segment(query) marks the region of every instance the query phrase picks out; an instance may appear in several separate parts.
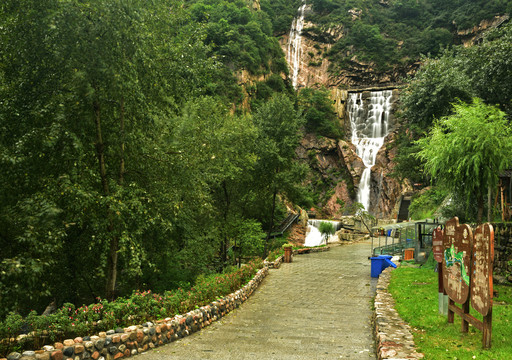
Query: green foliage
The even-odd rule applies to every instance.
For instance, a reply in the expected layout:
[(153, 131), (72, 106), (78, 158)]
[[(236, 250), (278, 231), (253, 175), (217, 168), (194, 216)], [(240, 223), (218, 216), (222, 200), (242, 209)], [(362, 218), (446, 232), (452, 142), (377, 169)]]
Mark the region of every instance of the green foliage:
[(289, 32), (293, 20), (297, 13), (297, 10), (301, 3), (301, 0), (295, 0), (291, 1), (287, 0), (261, 0), (260, 2), (261, 10), (267, 13), (272, 23), (272, 27), (274, 34), (281, 35)]
[[(498, 30), (490, 32), (480, 45), (469, 48), (458, 47), (444, 52), (439, 59), (427, 59), (401, 97), (401, 110), (402, 121), (407, 128), (398, 138), (398, 155), (396, 159), (398, 164), (395, 171), (399, 178), (406, 177), (417, 183), (425, 182), (420, 164), (414, 155), (418, 150), (414, 141), (421, 137), (431, 125), (434, 119), (451, 114), (453, 110), (452, 103), (458, 99), (467, 102), (475, 95), (479, 97), (489, 104), (497, 105), (510, 116), (511, 112), (512, 94), (511, 81), (506, 80), (512, 71), (508, 59), (512, 57), (511, 39), (512, 35), (512, 25), (509, 24)], [(458, 204), (453, 204), (454, 208), (458, 208)]]
[(498, 105), (501, 109), (510, 113), (510, 105), (512, 98), (512, 90), (509, 79), (511, 71), (511, 66), (508, 60), (512, 55), (512, 25), (509, 24), (501, 29), (491, 32), (484, 40), (482, 44), (468, 48), (459, 47), (442, 53), (442, 56), (437, 59), (425, 59), (424, 63), (411, 82), (407, 90), (402, 96), (403, 117), (411, 124), (415, 124), (424, 129), (430, 126), (434, 118), (449, 115), (452, 109), (451, 103), (457, 99), (468, 102), (472, 96), (478, 96), (489, 104)]
[(260, 195), (255, 197), (255, 201), (262, 210), (261, 213), (268, 213), (268, 219), (265, 223), (267, 227), (267, 239), (265, 245), (265, 254), (268, 249), (268, 244), (273, 227), (276, 214), (277, 194), (284, 194), (293, 201), (302, 198), (300, 182), (305, 172), (305, 167), (299, 164), (295, 159), (295, 151), (301, 136), (301, 128), (303, 124), (303, 119), (300, 112), (296, 110), (291, 100), (285, 94), (278, 94), (259, 108), (253, 118), (255, 124), (258, 130), (258, 141), (260, 145), (256, 150), (258, 161), (255, 167), (256, 173), (261, 175), (256, 184), (261, 190)]
[(466, 49), (466, 53), (461, 55), (467, 60), (465, 69), (472, 81), (472, 85), (478, 97), (482, 98), (488, 104), (498, 105), (501, 109), (507, 112), (509, 116), (512, 115), (512, 66), (510, 59), (512, 56), (512, 22), (501, 28), (489, 33), (481, 45)]
[(395, 45), (393, 40), (385, 38), (382, 34), (378, 25), (372, 25), (357, 21), (352, 25), (350, 32), (350, 36), (340, 43), (336, 44), (337, 48), (341, 44), (342, 47), (350, 46), (354, 47), (356, 52), (360, 53), (360, 60), (368, 62), (373, 62), (382, 67), (391, 61), (393, 54)]
[(319, 230), (324, 238), (327, 245), (328, 239), (329, 237), (335, 233), (335, 228), (333, 224), (329, 222), (321, 222), (319, 225)]
[[(451, 47), (455, 41), (453, 34), (458, 30), (470, 29), (484, 19), (491, 19), (497, 14), (509, 13), (512, 7), (509, 2), (499, 0), (453, 1), (397, 0), (386, 2), (355, 0), (351, 1), (337, 0), (312, 0), (314, 13), (308, 15), (308, 19), (316, 24), (315, 40), (334, 44), (328, 53), (332, 65), (330, 71), (335, 74), (350, 65), (355, 54), (357, 60), (374, 63), (380, 69), (385, 69), (406, 64), (411, 64), (419, 59), (421, 54), (436, 56), (445, 48)], [(340, 26), (343, 25), (343, 36), (336, 41), (329, 34), (329, 30)]]
[(409, 123), (414, 124), (423, 129), (431, 125), (434, 119), (449, 115), (452, 110), (452, 103), (457, 99), (464, 101), (469, 101), (473, 95), (470, 79), (463, 70), (465, 61), (459, 57), (452, 51), (446, 51), (439, 60), (433, 59), (425, 59), (424, 64), (410, 83), (405, 93), (401, 98), (404, 110), (403, 115)]
[[(228, 109), (243, 101), (242, 92), (232, 72), (243, 69), (267, 75), (268, 97), (274, 92), (289, 92), (289, 87), (277, 74), (286, 73), (286, 64), (276, 39), (272, 38), (272, 25), (265, 12), (250, 10), (245, 2), (175, 2), (46, 0), (6, 1), (0, 4), (0, 179), (3, 185), (0, 198), (0, 320), (13, 310), (26, 315), (33, 309), (40, 313), (49, 302), (81, 304), (100, 296), (128, 295), (136, 288), (164, 291), (193, 281), (201, 274), (209, 274), (226, 266), (227, 249), (236, 245), (242, 252), (231, 256), (251, 257), (262, 249), (261, 223), (268, 224), (266, 205), (273, 199), (266, 187), (254, 181), (263, 177), (260, 153), (267, 145), (250, 116), (233, 116)], [(301, 177), (287, 181), (290, 195)]]
[[(125, 281), (132, 281), (140, 276), (142, 263), (147, 261), (146, 243), (142, 241), (149, 234), (165, 245), (177, 199), (163, 195), (159, 186), (169, 170), (168, 144), (163, 146), (163, 138), (169, 131), (168, 117), (177, 111), (184, 99), (201, 93), (214, 66), (201, 39), (201, 33), (177, 24), (186, 20), (186, 14), (178, 10), (171, 12), (162, 4), (148, 5), (135, 1), (125, 5), (118, 2), (101, 2), (89, 4), (71, 1), (27, 1), (21, 13), (16, 2), (9, 2), (3, 15), (1, 63), (2, 97), (5, 101), (0, 113), (2, 154), (1, 163), (2, 183), (9, 184), (2, 198), (0, 216), (4, 230), (0, 242), (10, 250), (1, 253), (2, 280), (8, 296), (2, 296), (2, 312), (13, 309), (24, 312), (31, 308), (41, 309), (54, 297), (58, 302), (83, 300), (104, 293), (102, 284), (113, 278), (113, 268), (124, 267)], [(77, 283), (77, 288), (70, 292), (61, 291), (60, 283)], [(174, 187), (168, 180), (164, 186)], [(113, 259), (108, 250), (120, 259)]]
[(429, 218), (433, 218), (435, 213), (449, 194), (445, 191), (438, 189), (432, 188), (418, 195), (413, 196), (411, 203), (409, 207), (409, 216), (414, 220), (419, 220)]
[[(199, 277), (194, 286), (189, 289), (180, 288), (160, 294), (147, 291), (135, 291), (128, 297), (120, 297), (114, 301), (100, 300), (93, 304), (76, 307), (72, 304), (66, 303), (54, 313), (49, 315), (37, 315), (35, 311), (30, 312), (24, 319), (17, 313), (10, 313), (4, 321), (0, 321), (0, 339), (7, 339), (0, 344), (0, 355), (7, 355), (16, 345), (28, 348), (40, 348), (45, 344), (79, 336), (92, 335), (100, 331), (104, 331), (119, 327), (124, 327), (185, 313), (223, 297), (243, 287), (257, 272), (263, 266), (261, 261), (248, 263), (239, 269), (234, 269), (230, 272)], [(33, 339), (20, 344), (9, 343), (11, 337), (16, 337), (22, 330), (34, 332)]]
[(320, 135), (335, 138), (341, 138), (341, 131), (338, 124), (338, 119), (333, 107), (332, 102), (329, 96), (329, 91), (325, 88), (316, 89), (310, 88), (305, 88), (300, 91), (298, 96), (299, 106), (303, 109), (303, 113), (306, 121), (306, 131)]
[(497, 185), (499, 173), (511, 165), (512, 153), (512, 129), (508, 123), (503, 112), (495, 107), (483, 104), (481, 100), (475, 98), (472, 104), (459, 103), (454, 105), (454, 114), (439, 120), (432, 128), (427, 137), (417, 140), (421, 149), (417, 156), (424, 161), (426, 171), (439, 184), (444, 186), (452, 192), (462, 194), (468, 203), (473, 198), (478, 202), (479, 214), (477, 221), (481, 221), (484, 197), (487, 193), (489, 187), (493, 188)]
[(415, 125), (406, 124), (402, 127), (408, 126), (408, 128), (404, 131), (399, 132), (396, 144), (397, 151), (397, 155), (395, 158), (396, 165), (393, 171), (392, 176), (397, 178), (401, 181), (406, 178), (416, 184), (424, 184), (429, 180), (424, 177), (422, 162), (414, 155), (419, 151), (419, 146), (415, 143), (423, 132)]
[[(191, 12), (195, 21), (205, 24), (207, 33), (206, 42), (226, 66), (232, 69), (245, 69), (254, 74), (259, 74), (269, 70), (273, 62), (278, 61), (281, 65), (282, 52), (276, 38), (272, 37), (272, 24), (266, 12), (250, 11), (245, 1), (222, 1), (196, 0), (191, 3)], [(279, 67), (277, 72), (286, 70)]]
[(282, 248), (278, 248), (269, 252), (269, 254), (266, 259), (267, 261), (271, 262), (275, 261), (279, 257), (284, 255), (284, 251)]

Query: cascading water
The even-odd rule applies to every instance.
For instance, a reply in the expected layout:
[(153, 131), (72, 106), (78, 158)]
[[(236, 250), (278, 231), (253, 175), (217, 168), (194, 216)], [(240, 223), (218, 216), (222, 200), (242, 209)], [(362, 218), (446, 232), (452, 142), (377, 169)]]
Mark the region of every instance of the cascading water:
[(298, 81), (298, 76), (300, 64), (301, 53), (302, 31), (304, 24), (304, 15), (306, 7), (306, 1), (304, 0), (298, 10), (298, 16), (293, 20), (289, 35), (288, 49), (287, 54), (287, 59), (291, 72), (292, 85), (296, 90)]
[[(336, 231), (341, 228), (341, 222), (337, 221), (323, 220), (308, 220), (307, 233), (304, 246), (309, 247), (319, 246), (325, 242), (323, 237), (319, 229), (320, 223), (324, 222), (328, 222), (333, 224)], [(335, 235), (331, 235), (327, 241), (331, 242), (335, 241)]]
[(364, 111), (362, 93), (351, 93), (348, 104), (349, 117), (352, 131), (352, 136), (351, 141), (356, 147), (357, 154), (362, 160), (365, 166), (360, 182), (357, 197), (357, 201), (363, 205), (366, 211), (369, 211), (370, 201), (370, 188), (371, 168), (375, 165), (377, 153), (384, 143), (384, 139), (389, 132), (389, 116), (391, 108), (392, 90), (386, 90), (384, 91), (376, 91), (370, 92), (368, 111)]

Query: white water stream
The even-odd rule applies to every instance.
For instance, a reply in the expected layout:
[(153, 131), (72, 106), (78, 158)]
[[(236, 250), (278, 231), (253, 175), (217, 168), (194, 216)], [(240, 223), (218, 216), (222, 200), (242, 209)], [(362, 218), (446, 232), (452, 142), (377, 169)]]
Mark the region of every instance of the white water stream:
[[(319, 227), (321, 222), (328, 222), (333, 224), (335, 229), (339, 230), (340, 225), (340, 221), (320, 220), (308, 220), (307, 232), (304, 246), (309, 247), (319, 246), (320, 245), (325, 244), (325, 240), (320, 231), (319, 232)], [(328, 242), (330, 243), (336, 241), (337, 241), (336, 235), (332, 234), (334, 235), (329, 236)]]
[(370, 201), (370, 191), (371, 169), (376, 161), (376, 156), (379, 150), (383, 146), (385, 136), (389, 133), (389, 117), (391, 106), (392, 90), (370, 92), (368, 110), (366, 113), (363, 104), (362, 93), (350, 93), (348, 108), (349, 116), (352, 132), (351, 142), (356, 146), (356, 153), (362, 160), (365, 166), (360, 182), (357, 197), (357, 201), (363, 205), (366, 211), (369, 211)]
[(297, 88), (299, 68), (300, 68), (301, 49), (302, 37), (302, 31), (304, 24), (304, 14), (306, 6), (306, 1), (304, 0), (298, 10), (298, 16), (293, 20), (289, 35), (287, 57), (287, 61), (290, 68), (292, 83), (295, 90)]

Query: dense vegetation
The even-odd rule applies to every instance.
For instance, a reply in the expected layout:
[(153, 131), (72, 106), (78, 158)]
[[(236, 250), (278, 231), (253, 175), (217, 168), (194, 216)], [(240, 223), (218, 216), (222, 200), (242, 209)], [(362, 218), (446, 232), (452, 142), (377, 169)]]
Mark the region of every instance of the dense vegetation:
[[(421, 54), (436, 56), (443, 48), (450, 47), (455, 41), (454, 33), (458, 30), (468, 29), (478, 24), (481, 20), (512, 12), (512, 4), (505, 0), (448, 1), (436, 0), (392, 0), (386, 1), (346, 0), (312, 0), (313, 12), (307, 18), (317, 25), (306, 32), (317, 40), (332, 44), (332, 48), (324, 54), (333, 62), (331, 70), (335, 75), (345, 68), (355, 54), (360, 61), (375, 63), (382, 71), (394, 65), (406, 64), (416, 61)], [(327, 29), (338, 29), (344, 35), (339, 38), (332, 36)]]
[[(261, 256), (271, 244), (269, 235), (274, 224), (285, 215), (283, 200), (287, 197), (300, 204), (302, 195), (298, 188), (304, 169), (292, 160), (304, 121), (288, 84), (280, 77), (287, 72), (284, 57), (274, 37), (271, 19), (264, 11), (255, 11), (247, 2), (153, 1), (6, 0), (0, 4), (0, 176), (1, 187), (0, 214), (0, 318), (12, 310), (25, 314), (32, 309), (41, 312), (49, 302), (91, 303), (96, 297), (107, 298), (131, 294), (134, 289), (161, 291), (192, 285), (198, 275), (218, 272), (240, 259)], [(238, 84), (236, 75), (242, 71), (268, 79), (261, 83), (271, 89), (263, 94), (252, 94)], [(253, 104), (253, 114), (246, 113)]]
[[(131, 294), (137, 289), (159, 292), (193, 285), (199, 276), (220, 272), (234, 263), (267, 254), (272, 246), (271, 234), (275, 225), (286, 215), (285, 200), (307, 206), (330, 193), (325, 180), (318, 178), (306, 192), (299, 184), (308, 170), (295, 161), (295, 149), (303, 130), (334, 138), (342, 137), (326, 89), (303, 89), (297, 96), (288, 82), (286, 61), (275, 36), (287, 33), (301, 0), (262, 0), (258, 3), (248, 0), (131, 0), (127, 1), (41, 0), (3, 0), (0, 5), (0, 220), (0, 318), (13, 310), (25, 315), (31, 310), (42, 311), (48, 303), (91, 303), (98, 297), (110, 299)], [(466, 102), (477, 96), (488, 106), (496, 106), (510, 116), (512, 87), (510, 63), (512, 38), (510, 27), (494, 32), (477, 48), (443, 50), (453, 43), (453, 32), (510, 9), (508, 1), (368, 1), (315, 0), (309, 17), (319, 25), (304, 32), (333, 46), (325, 56), (329, 56), (338, 72), (355, 53), (363, 61), (373, 61), (383, 69), (392, 65), (416, 60), (421, 53), (439, 54), (439, 58), (427, 60), (403, 100), (403, 116), (409, 129), (399, 141), (416, 146), (401, 148), (400, 176), (416, 177), (421, 163), (409, 155), (420, 150), (415, 140), (429, 130), (433, 119), (453, 114), (450, 106), (457, 98)], [(342, 26), (344, 36), (335, 40), (326, 30)], [(332, 180), (341, 181), (345, 174), (332, 173)]]
[[(101, 299), (94, 303), (88, 305), (76, 306), (71, 303), (67, 303), (50, 314), (39, 315), (33, 310), (25, 317), (15, 313), (10, 313), (4, 321), (0, 321), (0, 336), (3, 340), (0, 344), (0, 355), (7, 356), (12, 350), (29, 349), (39, 349), (46, 344), (52, 344), (57, 341), (61, 342), (66, 339), (97, 334), (101, 331), (106, 331), (141, 324), (182, 314), (206, 305), (240, 289), (252, 278), (262, 266), (262, 261), (249, 263), (239, 269), (235, 267), (226, 269), (226, 273), (206, 276), (202, 275), (198, 277), (194, 286), (188, 289), (179, 288), (161, 293), (155, 293), (150, 290), (142, 291), (134, 291), (130, 296), (117, 298), (113, 301)], [(30, 331), (32, 336), (26, 337), (20, 342), (12, 341), (19, 333)]]
[[(398, 173), (417, 182), (426, 183), (431, 180), (436, 185), (444, 185), (454, 199), (447, 215), (455, 215), (472, 220), (480, 217), (483, 210), (482, 196), (487, 195), (488, 188), (493, 189), (496, 185), (498, 176), (502, 170), (512, 165), (509, 161), (512, 155), (509, 148), (510, 140), (510, 120), (512, 113), (512, 65), (509, 60), (512, 56), (512, 24), (508, 24), (500, 29), (490, 32), (483, 40), (482, 44), (468, 48), (458, 47), (445, 51), (437, 58), (425, 59), (424, 64), (412, 80), (407, 90), (402, 97), (402, 127), (408, 129), (403, 132), (399, 142)], [(432, 139), (444, 138), (435, 149), (429, 147)], [(443, 178), (436, 166), (440, 166), (449, 178)], [(431, 164), (427, 166), (428, 172), (423, 172), (424, 163)], [(427, 139), (417, 142), (416, 140), (429, 134)], [(464, 125), (452, 125), (458, 122)], [(422, 154), (419, 160), (417, 153)], [(455, 167), (447, 167), (451, 163)], [(432, 168), (433, 162), (438, 163)], [(451, 155), (447, 150), (451, 148)]]

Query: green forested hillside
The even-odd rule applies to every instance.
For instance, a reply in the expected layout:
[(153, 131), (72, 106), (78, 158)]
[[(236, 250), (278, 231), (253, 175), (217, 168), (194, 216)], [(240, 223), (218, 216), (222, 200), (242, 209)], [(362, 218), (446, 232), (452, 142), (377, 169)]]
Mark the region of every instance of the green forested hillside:
[[(297, 190), (303, 170), (293, 159), (303, 120), (290, 87), (280, 75), (288, 72), (282, 51), (273, 35), (271, 17), (243, 1), (156, 1), (6, 0), (0, 6), (0, 213), (0, 318), (13, 309), (25, 315), (31, 308), (41, 312), (50, 301), (81, 303), (130, 293), (135, 289), (165, 290), (193, 283), (198, 275), (220, 271), (234, 264), (237, 257), (262, 256), (271, 241), (265, 235), (286, 214), (281, 200), (287, 197), (300, 204), (302, 193)], [(252, 89), (243, 89), (236, 78), (243, 69), (252, 76), (267, 78)], [(245, 96), (250, 96), (253, 114), (237, 111)]]
[[(131, 293), (135, 289), (165, 290), (193, 284), (199, 275), (222, 271), (235, 263), (235, 259), (264, 255), (272, 244), (272, 227), (286, 216), (285, 200), (309, 207), (317, 194), (309, 194), (301, 187), (306, 168), (296, 162), (294, 151), (304, 131), (314, 132), (317, 136), (342, 137), (327, 89), (305, 89), (298, 97), (287, 78), (288, 68), (277, 37), (287, 33), (301, 1), (199, 0), (2, 0), (0, 10), (0, 319), (9, 311), (42, 311), (49, 302), (80, 304)], [(355, 54), (362, 60), (373, 61), (383, 69), (417, 59), (420, 53), (442, 54), (440, 61), (429, 60), (412, 85), (403, 112), (411, 125), (426, 130), (433, 117), (449, 114), (446, 106), (457, 97), (464, 101), (476, 95), (510, 113), (510, 36), (496, 33), (496, 42), (485, 43), (480, 48), (439, 52), (453, 43), (453, 32), (510, 10), (510, 1), (416, 1), (314, 0), (309, 18), (318, 25), (304, 32), (334, 45), (326, 55), (332, 60), (334, 74)], [(336, 41), (324, 31), (342, 25), (344, 36)], [(439, 89), (438, 97), (429, 102), (431, 91)], [(402, 138), (403, 143), (414, 141), (414, 136)]]
[(328, 29), (343, 26), (343, 35), (338, 41), (324, 33), (324, 40), (334, 44), (326, 55), (333, 63), (332, 72), (335, 74), (346, 66), (346, 62), (355, 54), (360, 61), (374, 62), (382, 70), (394, 65), (418, 60), (420, 54), (436, 56), (442, 48), (450, 47), (456, 40), (454, 36), (456, 31), (470, 28), (478, 24), (481, 20), (512, 12), (512, 2), (505, 0), (480, 0), (474, 1), (462, 0), (452, 1), (430, 0), (389, 0), (383, 1), (353, 0), (349, 1), (339, 0), (312, 0), (313, 12), (307, 18), (317, 25), (308, 31), (314, 34), (320, 34)]
[[(451, 194), (453, 201), (444, 211), (445, 217), (458, 216), (462, 219), (476, 220), (478, 210), (483, 211), (482, 199), (474, 198), (479, 190), (479, 197), (486, 196), (489, 188), (494, 191), (498, 182), (498, 176), (502, 170), (512, 166), (512, 154), (507, 143), (512, 142), (510, 121), (512, 114), (512, 24), (508, 23), (500, 28), (487, 33), (481, 44), (466, 48), (460, 46), (443, 52), (438, 58), (424, 59), (422, 66), (401, 97), (401, 111), (402, 125), (397, 171), (401, 177), (407, 177), (413, 181), (436, 186), (440, 193)], [(432, 171), (424, 171), (424, 165), (432, 160), (441, 160), (441, 150), (434, 150), (435, 157), (421, 155), (418, 159), (418, 154), (425, 154), (432, 149), (426, 149), (431, 138), (441, 134), (450, 134), (454, 132), (452, 123), (457, 124), (461, 131), (468, 130), (464, 138), (459, 137), (443, 145), (442, 150), (452, 146), (456, 149), (448, 161), (459, 168), (448, 170), (446, 164)], [(444, 180), (441, 175), (433, 176), (437, 171), (447, 171), (450, 177)], [(459, 144), (473, 144), (464, 150), (455, 146)], [(498, 123), (495, 127), (489, 128), (489, 123)], [(417, 202), (429, 202), (425, 197)], [(504, 162), (496, 166), (495, 161)], [(456, 122), (462, 115), (463, 121)], [(437, 201), (434, 205), (439, 206), (441, 202)], [(486, 156), (493, 154), (491, 160)], [(448, 180), (454, 181), (450, 185)]]

